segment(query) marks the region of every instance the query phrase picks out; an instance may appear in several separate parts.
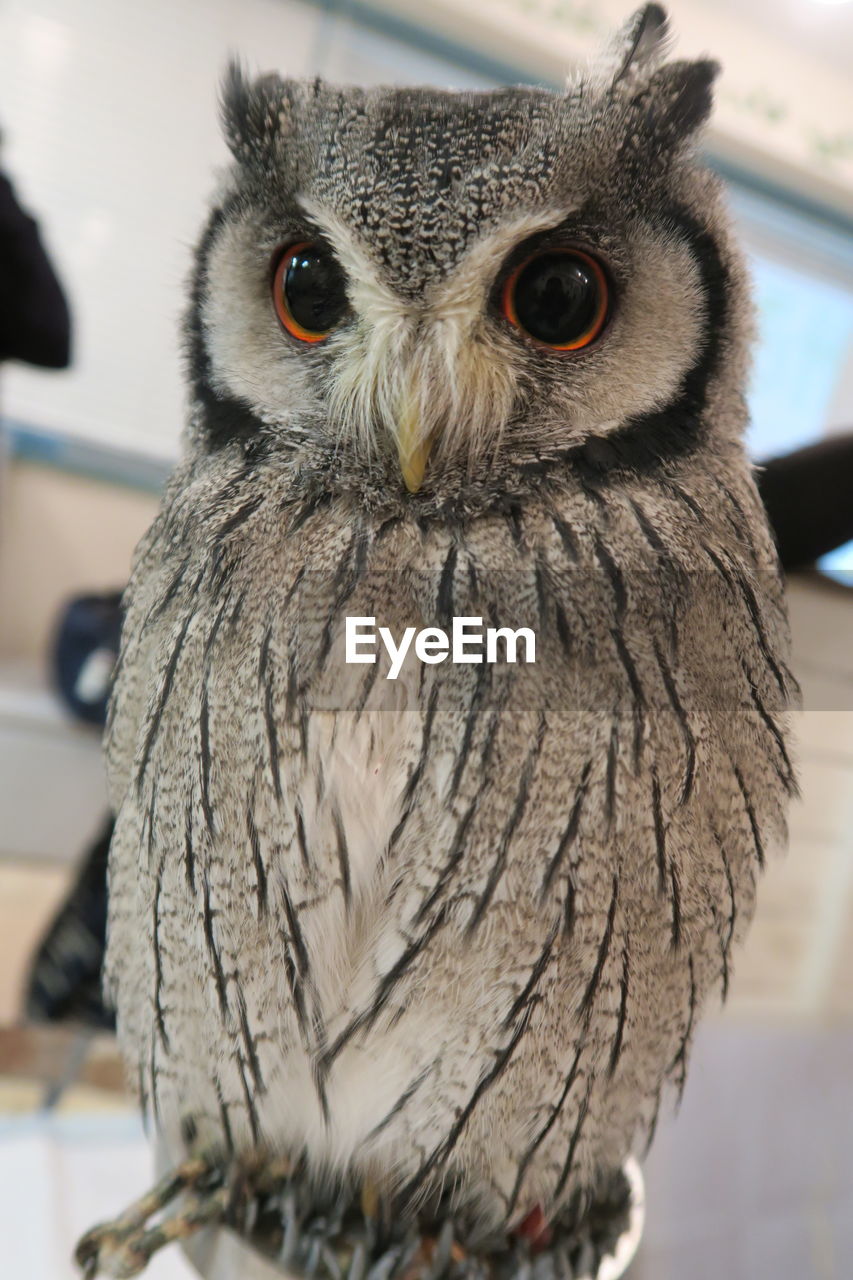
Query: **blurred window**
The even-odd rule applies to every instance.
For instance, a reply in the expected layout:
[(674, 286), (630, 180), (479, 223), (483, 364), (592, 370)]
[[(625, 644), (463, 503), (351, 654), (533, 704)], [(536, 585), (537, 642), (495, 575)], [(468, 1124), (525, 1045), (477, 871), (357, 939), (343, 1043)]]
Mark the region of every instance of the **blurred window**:
[[(780, 199), (756, 194), (736, 181), (731, 184), (731, 200), (749, 258), (757, 315), (758, 337), (749, 391), (751, 421), (747, 439), (751, 455), (758, 461), (791, 451), (835, 432), (853, 432), (853, 243), (850, 236), (815, 214), (792, 210)], [(853, 571), (853, 542), (825, 557), (820, 567), (834, 571)]]

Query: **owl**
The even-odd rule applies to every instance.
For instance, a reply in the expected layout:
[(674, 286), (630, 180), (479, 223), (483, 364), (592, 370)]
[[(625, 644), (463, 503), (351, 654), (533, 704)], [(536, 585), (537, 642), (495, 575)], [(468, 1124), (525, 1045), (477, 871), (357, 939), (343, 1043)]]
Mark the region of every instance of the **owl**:
[[(197, 246), (185, 327), (189, 406), (183, 457), (135, 557), (106, 747), (116, 831), (111, 850), (107, 979), (123, 1051), (167, 1159), (292, 1161), (308, 1186), (379, 1195), (395, 1217), (440, 1212), (468, 1222), (471, 1241), (526, 1230), (540, 1246), (605, 1207), (627, 1158), (650, 1142), (667, 1087), (682, 1088), (695, 1027), (709, 998), (725, 994), (765, 861), (784, 839), (787, 800), (795, 790), (786, 714), (795, 697), (777, 558), (744, 450), (744, 389), (752, 327), (748, 285), (718, 181), (697, 155), (717, 69), (712, 61), (668, 61), (666, 15), (649, 4), (565, 90), (364, 89), (228, 73), (223, 122), (232, 158)], [(444, 639), (460, 621), (466, 637), (492, 627), (494, 652)], [(393, 679), (380, 636), (410, 645)], [(535, 634), (535, 661), (512, 651), (520, 627)], [(360, 627), (356, 655), (346, 645), (349, 625)]]

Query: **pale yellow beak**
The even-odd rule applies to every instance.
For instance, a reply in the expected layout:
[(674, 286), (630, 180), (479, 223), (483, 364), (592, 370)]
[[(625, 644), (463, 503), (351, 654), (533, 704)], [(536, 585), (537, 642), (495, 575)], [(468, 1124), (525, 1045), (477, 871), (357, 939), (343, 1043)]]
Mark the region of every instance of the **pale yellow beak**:
[(410, 493), (416, 493), (421, 487), (427, 463), (433, 444), (433, 437), (422, 438), (420, 434), (421, 425), (417, 399), (413, 394), (406, 398), (400, 417), (397, 435), (397, 444), (400, 466), (405, 485)]

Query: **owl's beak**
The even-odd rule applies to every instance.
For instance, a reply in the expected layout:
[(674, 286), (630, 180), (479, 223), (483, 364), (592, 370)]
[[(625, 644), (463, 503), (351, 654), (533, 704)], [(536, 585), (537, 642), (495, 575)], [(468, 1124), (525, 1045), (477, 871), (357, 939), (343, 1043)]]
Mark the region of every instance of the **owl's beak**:
[(397, 434), (397, 445), (400, 467), (405, 485), (410, 493), (417, 493), (422, 484), (427, 462), (433, 443), (433, 436), (423, 438), (421, 434), (421, 419), (416, 399), (411, 395), (405, 402), (400, 416)]

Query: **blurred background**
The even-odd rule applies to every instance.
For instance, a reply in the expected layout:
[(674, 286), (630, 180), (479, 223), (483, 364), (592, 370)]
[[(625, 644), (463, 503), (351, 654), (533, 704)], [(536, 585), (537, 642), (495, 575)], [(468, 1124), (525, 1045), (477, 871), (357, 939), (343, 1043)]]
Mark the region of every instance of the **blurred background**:
[[(69, 1280), (72, 1240), (94, 1219), (116, 1212), (149, 1181), (148, 1155), (91, 982), (69, 995), (56, 963), (33, 989), (33, 959), (70, 891), (76, 891), (76, 954), (97, 961), (97, 886), (106, 806), (97, 729), (115, 636), (115, 593), (126, 580), (132, 548), (155, 513), (160, 487), (179, 450), (183, 397), (177, 330), (190, 252), (224, 148), (218, 134), (216, 96), (225, 59), (235, 52), (256, 69), (357, 82), (479, 87), (523, 81), (557, 86), (632, 9), (631, 0), (322, 0), (0, 0), (0, 172), (13, 183), (0, 216), (0, 238), (16, 218), (46, 274), (53, 321), (67, 299), (68, 350), (0, 351), (0, 1273), (28, 1280)], [(773, 498), (795, 525), (832, 506), (833, 534), (800, 547), (790, 585), (797, 672), (805, 691), (799, 738), (804, 798), (793, 811), (791, 853), (768, 870), (751, 939), (737, 966), (728, 1006), (702, 1028), (679, 1120), (665, 1120), (648, 1166), (649, 1218), (645, 1244), (630, 1275), (638, 1280), (800, 1280), (853, 1275), (853, 540), (853, 462), (842, 438), (853, 424), (853, 0), (672, 0), (669, 8), (680, 54), (711, 53), (725, 64), (707, 159), (725, 178), (753, 271), (759, 338), (750, 392), (752, 454), (758, 463), (825, 440), (838, 442), (830, 454), (786, 470)], [(190, 1275), (182, 1258), (164, 1256), (151, 1265), (153, 1280)], [(94, 880), (73, 886), (87, 855)]]

